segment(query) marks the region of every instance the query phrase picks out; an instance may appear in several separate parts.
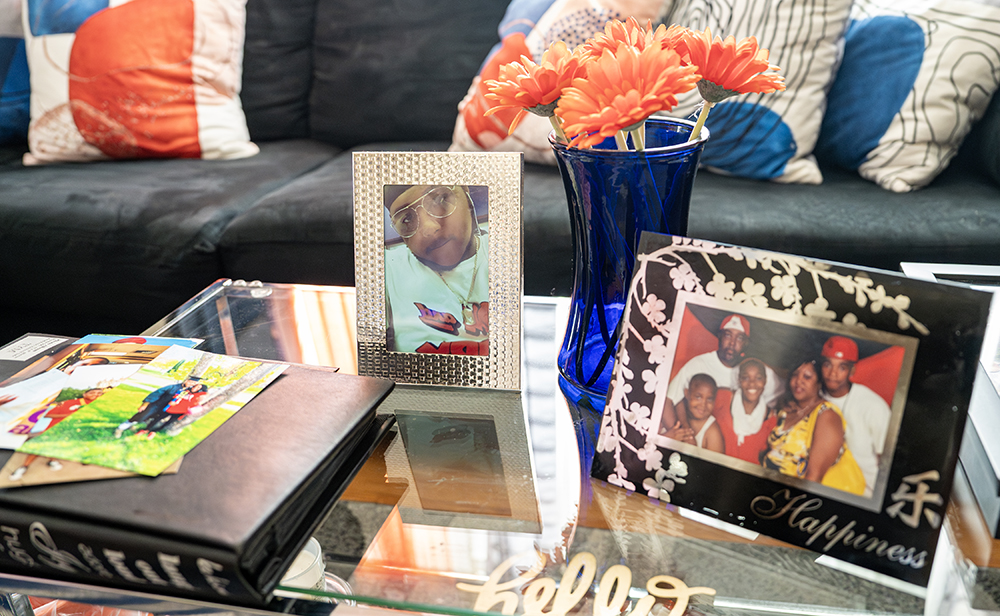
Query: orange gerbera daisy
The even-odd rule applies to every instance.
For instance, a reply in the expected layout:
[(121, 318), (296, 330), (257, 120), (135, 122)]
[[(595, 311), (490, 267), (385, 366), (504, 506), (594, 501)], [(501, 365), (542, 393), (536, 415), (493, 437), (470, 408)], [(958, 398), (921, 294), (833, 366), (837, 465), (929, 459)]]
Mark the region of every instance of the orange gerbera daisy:
[(556, 41), (543, 54), (540, 62), (536, 64), (528, 57), (522, 56), (520, 61), (501, 66), (498, 79), (485, 82), (490, 91), (484, 96), (497, 103), (483, 114), (489, 116), (503, 109), (521, 109), (510, 125), (509, 134), (513, 132), (527, 111), (546, 117), (553, 117), (555, 107), (564, 89), (570, 85), (574, 79), (586, 75), (583, 55), (577, 52), (570, 52), (564, 41)]
[(768, 49), (760, 49), (756, 37), (748, 37), (737, 42), (732, 35), (723, 40), (720, 36), (713, 37), (709, 27), (703, 31), (691, 31), (684, 41), (689, 62), (698, 67), (703, 78), (698, 87), (704, 99), (713, 104), (737, 94), (748, 93), (770, 93), (786, 89), (780, 75), (762, 74), (768, 70), (781, 70), (776, 66), (770, 65)]
[(732, 35), (723, 40), (720, 36), (713, 37), (709, 27), (703, 31), (690, 30), (679, 45), (687, 61), (699, 68), (702, 78), (698, 83), (699, 92), (705, 101), (691, 135), (692, 140), (698, 138), (712, 106), (721, 101), (734, 95), (753, 92), (758, 93), (771, 93), (785, 89), (783, 77), (772, 74), (762, 74), (768, 70), (781, 70), (768, 62), (769, 53), (767, 49), (760, 49), (756, 37), (748, 37), (737, 42)]
[(649, 20), (644, 29), (636, 18), (630, 16), (627, 21), (611, 20), (607, 22), (603, 33), (598, 33), (583, 44), (584, 53), (593, 58), (599, 58), (602, 54), (604, 49), (615, 51), (619, 45), (624, 44), (630, 45), (640, 51), (650, 46), (658, 45), (662, 48), (672, 48), (688, 34), (686, 29), (676, 25), (672, 25), (668, 28), (661, 24), (654, 30)]
[(675, 51), (654, 45), (639, 50), (629, 45), (620, 45), (614, 50), (605, 48), (601, 55), (587, 63), (587, 79), (578, 78), (565, 90), (555, 113), (561, 118), (566, 135), (572, 137), (571, 146), (588, 147), (598, 143), (624, 129), (630, 129), (658, 111), (670, 111), (677, 103), (677, 95), (692, 89), (700, 78), (696, 67), (683, 65), (680, 57)]

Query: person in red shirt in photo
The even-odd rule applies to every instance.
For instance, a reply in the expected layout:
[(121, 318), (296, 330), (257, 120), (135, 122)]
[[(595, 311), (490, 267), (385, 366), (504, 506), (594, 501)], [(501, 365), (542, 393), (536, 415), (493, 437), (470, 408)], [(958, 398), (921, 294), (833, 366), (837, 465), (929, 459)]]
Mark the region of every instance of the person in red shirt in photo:
[[(85, 391), (81, 397), (67, 400), (47, 406), (29, 416), (27, 420), (9, 431), (16, 433), (27, 433), (31, 437), (39, 435), (50, 429), (73, 414), (82, 407), (95, 401), (107, 390), (103, 387), (94, 387)], [(22, 465), (13, 471), (9, 477), (10, 481), (17, 481), (26, 473), (28, 468), (39, 456), (35, 454), (30, 454), (25, 459)], [(50, 459), (47, 464), (51, 470), (60, 470), (63, 466), (57, 459)]]
[(184, 388), (176, 394), (167, 406), (155, 416), (150, 419), (147, 428), (139, 431), (140, 435), (145, 434), (146, 438), (151, 440), (160, 432), (166, 431), (182, 419), (193, 414), (200, 414), (202, 410), (202, 404), (207, 397), (208, 389), (204, 384), (197, 383)]

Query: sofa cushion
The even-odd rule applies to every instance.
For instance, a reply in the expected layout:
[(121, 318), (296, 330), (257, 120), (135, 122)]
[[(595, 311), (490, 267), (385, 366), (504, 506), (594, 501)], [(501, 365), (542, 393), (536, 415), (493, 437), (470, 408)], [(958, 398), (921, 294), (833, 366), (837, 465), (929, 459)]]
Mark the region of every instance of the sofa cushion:
[(315, 284), (354, 285), (354, 269), (352, 164), (350, 153), (344, 152), (305, 175), (269, 194), (233, 219), (221, 234), (219, 245), (222, 267), (225, 277), (272, 282)]
[(891, 193), (872, 183), (858, 180), (856, 172), (823, 166), (824, 182), (821, 186), (781, 185), (701, 173), (695, 179), (689, 221), (689, 236), (788, 253), (898, 271), (900, 261), (1000, 264), (1000, 244), (996, 240), (996, 229), (1000, 228), (997, 186), (971, 164), (955, 164), (923, 190), (906, 194)]
[(382, 141), (446, 140), (450, 137), (457, 106), (490, 47), (497, 41), (496, 24), (503, 13), (507, 0), (409, 0), (402, 2), (383, 0), (320, 0), (317, 9), (314, 55), (315, 76), (310, 99), (310, 124), (312, 137), (343, 147)]
[(1000, 64), (1000, 10), (994, 3), (969, 0), (934, 0), (916, 5), (908, 0), (857, 0), (853, 10), (854, 19), (847, 34), (842, 64), (831, 90), (817, 154), (848, 169), (858, 169), (862, 176), (891, 191), (906, 192), (926, 185), (950, 163), (974, 121), (982, 116), (998, 84), (997, 68)]
[(239, 158), (255, 154), (258, 148), (250, 141), (239, 97), (245, 18), (245, 0), (218, 0), (211, 2), (160, 0), (134, 0), (109, 6), (108, 0), (24, 0), (25, 34), (31, 85), (30, 155), (25, 158), (26, 163), (97, 160), (110, 158), (185, 157), (216, 159)]
[(0, 278), (10, 292), (0, 293), (0, 308), (27, 310), (58, 310), (71, 313), (111, 315), (126, 312), (151, 324), (223, 274), (216, 246), (227, 223), (265, 196), (329, 160), (337, 152), (330, 146), (307, 140), (266, 143), (258, 156), (228, 162), (183, 159), (105, 162), (83, 165), (65, 164), (36, 167), (6, 166), (0, 169)]
[(995, 94), (983, 118), (971, 127), (970, 132), (955, 162), (957, 165), (964, 154), (968, 155), (969, 164), (973, 165), (1000, 185), (1000, 97)]
[[(251, 209), (236, 217), (227, 227), (219, 242), (226, 277), (275, 282), (354, 285), (354, 214), (351, 152), (344, 152), (328, 163), (265, 197)], [(526, 165), (523, 206), (525, 290), (533, 294), (568, 294), (571, 289), (572, 248), (565, 194), (557, 168)], [(351, 151), (439, 151), (446, 148), (446, 142), (368, 143)]]
[(241, 97), (251, 138), (256, 141), (286, 138), (303, 138), (308, 136), (308, 105), (312, 76), (312, 45), (315, 22), (316, 0), (248, 0)]

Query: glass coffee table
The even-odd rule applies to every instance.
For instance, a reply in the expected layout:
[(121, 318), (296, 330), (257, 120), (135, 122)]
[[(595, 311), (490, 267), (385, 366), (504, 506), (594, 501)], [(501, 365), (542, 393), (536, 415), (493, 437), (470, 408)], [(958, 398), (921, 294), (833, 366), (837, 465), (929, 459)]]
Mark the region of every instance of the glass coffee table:
[[(314, 534), (325, 558), (326, 586), (304, 598), (276, 598), (273, 611), (304, 614), (359, 611), (370, 614), (386, 609), (435, 614), (609, 614), (596, 606), (612, 585), (609, 569), (618, 574), (613, 596), (621, 598), (621, 614), (633, 611), (647, 592), (647, 582), (662, 575), (675, 578), (671, 585), (696, 589), (687, 606), (687, 614), (974, 614), (997, 609), (998, 593), (990, 588), (1000, 552), (976, 527), (975, 508), (958, 484), (929, 588), (924, 596), (850, 574), (817, 559), (817, 554), (626, 491), (588, 477), (603, 402), (578, 393), (557, 374), (556, 357), (568, 313), (568, 299), (528, 297), (522, 304), (522, 391), (509, 391), (398, 385), (378, 412), (396, 414), (397, 426), (378, 448)], [(219, 280), (142, 334), (203, 338), (200, 348), (211, 352), (336, 367), (352, 374), (357, 368), (354, 289)], [(270, 613), (3, 575), (0, 584), (9, 590), (162, 613)], [(648, 612), (657, 616), (675, 615), (669, 600)]]

